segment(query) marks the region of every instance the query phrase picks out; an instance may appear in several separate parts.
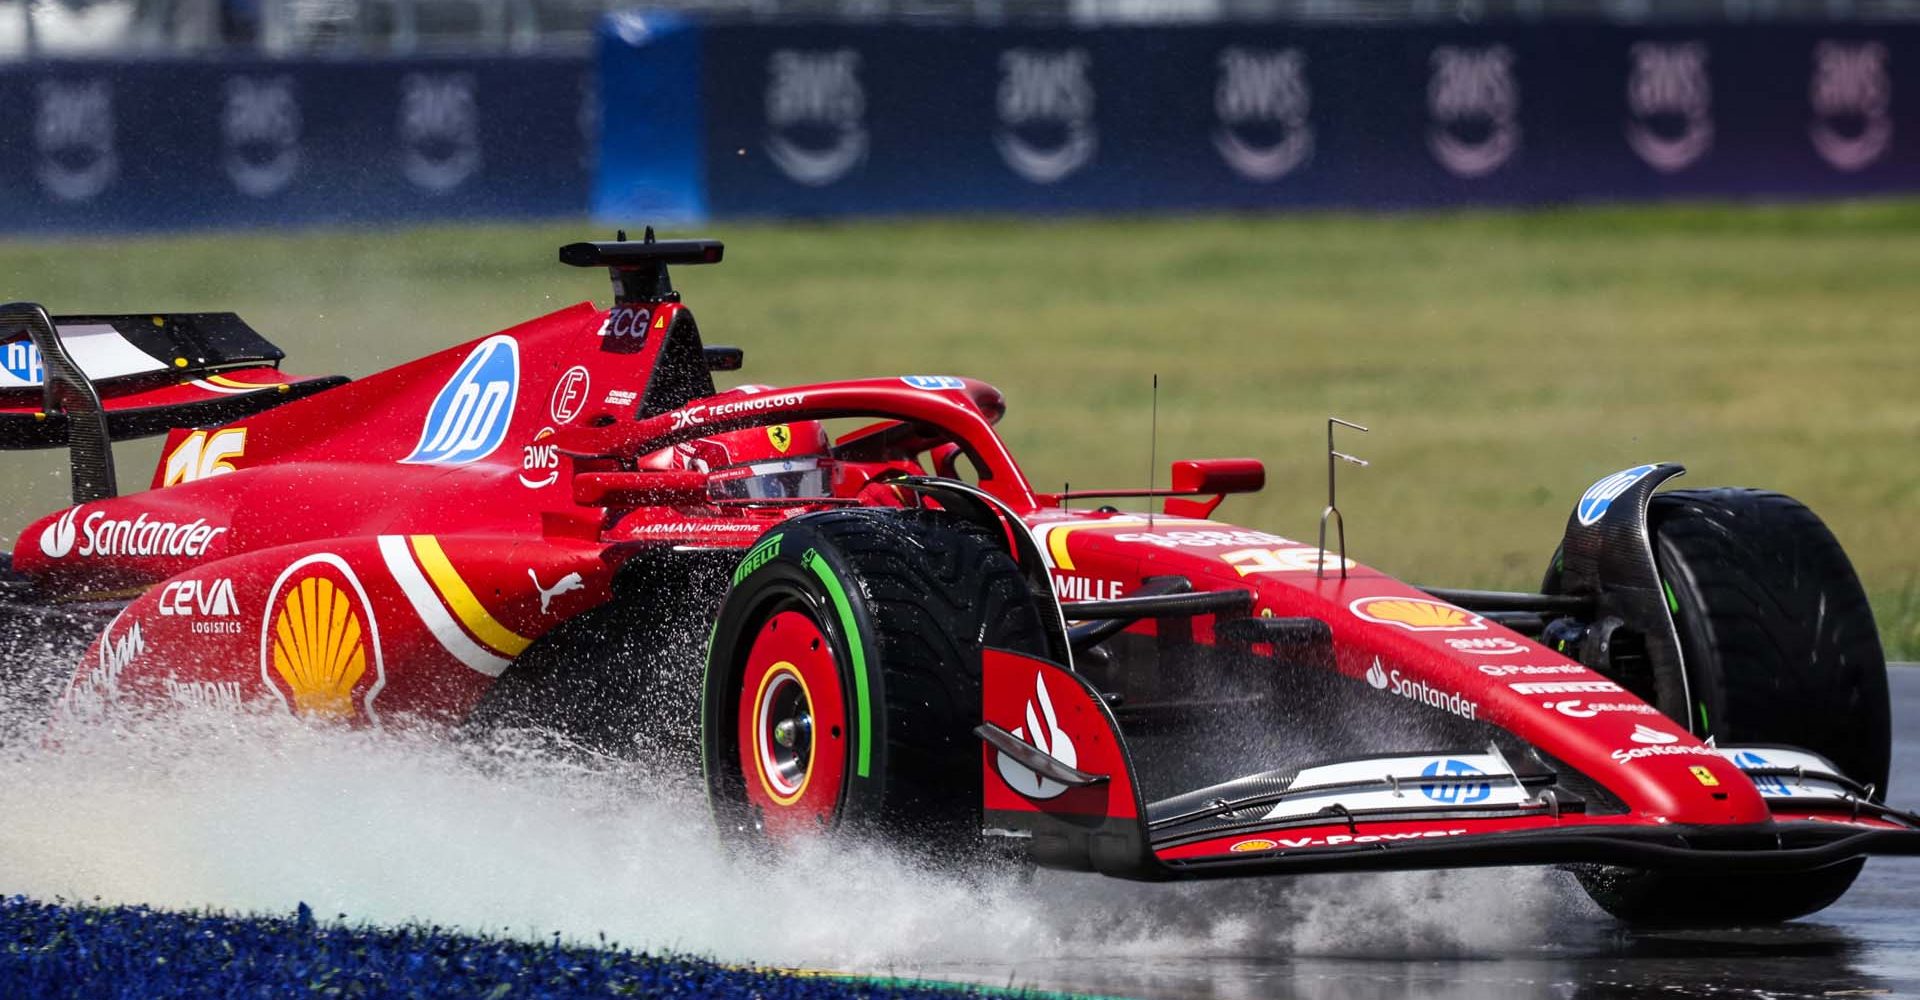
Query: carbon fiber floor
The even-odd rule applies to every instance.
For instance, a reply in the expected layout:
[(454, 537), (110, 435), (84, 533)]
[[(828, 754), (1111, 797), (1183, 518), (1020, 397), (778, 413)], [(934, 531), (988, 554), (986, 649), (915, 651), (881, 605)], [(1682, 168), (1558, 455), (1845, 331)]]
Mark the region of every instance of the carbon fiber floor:
[[(1361, 998), (1592, 998), (1920, 996), (1920, 858), (1876, 858), (1842, 902), (1813, 917), (1772, 929), (1650, 934), (1628, 934), (1605, 918), (1557, 875), (1514, 872), (1443, 873), (1302, 881), (1295, 893), (1276, 902), (1295, 909), (1298, 921), (1278, 935), (1251, 933), (1239, 958), (1212, 948), (1206, 958), (1189, 958), (1149, 945), (1138, 958), (1055, 959), (996, 967), (926, 968), (925, 974), (987, 983), (1141, 998)], [(1892, 801), (1910, 807), (1920, 804), (1920, 665), (1893, 670), (1895, 757)]]

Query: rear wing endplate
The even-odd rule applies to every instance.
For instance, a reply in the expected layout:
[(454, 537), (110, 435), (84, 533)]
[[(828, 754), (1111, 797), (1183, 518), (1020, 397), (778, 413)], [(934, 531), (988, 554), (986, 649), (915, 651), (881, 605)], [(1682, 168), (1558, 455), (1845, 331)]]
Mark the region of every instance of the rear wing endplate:
[(238, 419), (345, 382), (345, 377), (303, 378), (277, 372), (284, 353), (231, 313), (50, 316), (38, 303), (17, 302), (0, 305), (0, 450), (68, 446), (72, 462), (72, 495), (75, 504), (117, 496), (110, 442), (165, 432), (173, 427), (212, 425)]

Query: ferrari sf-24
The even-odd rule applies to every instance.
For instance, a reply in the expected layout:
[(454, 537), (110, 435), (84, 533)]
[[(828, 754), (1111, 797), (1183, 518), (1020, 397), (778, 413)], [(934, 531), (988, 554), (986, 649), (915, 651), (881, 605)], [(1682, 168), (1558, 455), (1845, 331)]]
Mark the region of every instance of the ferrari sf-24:
[[(713, 374), (742, 368), (742, 350), (706, 345), (667, 268), (720, 261), (720, 242), (648, 238), (570, 244), (561, 262), (611, 271), (612, 307), (582, 303), (358, 380), (283, 374), (280, 351), (231, 313), (53, 316), (30, 302), (0, 307), (0, 446), (70, 450), (72, 505), (29, 524), (0, 569), (1, 672), (18, 689), (64, 664), (47, 689), (48, 714), (81, 719), (123, 709), (282, 712), (356, 726), (442, 725), (466, 734), (532, 729), (580, 749), (669, 761), (702, 781), (721, 837), (772, 852), (800, 837), (880, 837), (933, 859), (972, 856), (1149, 881), (1490, 865), (1559, 865), (1626, 922), (1716, 924), (1789, 919), (1827, 906), (1849, 887), (1869, 854), (1920, 851), (1920, 818), (1885, 804), (1891, 742), (1885, 664), (1872, 615), (1846, 554), (1817, 516), (1788, 496), (1752, 489), (1665, 489), (1682, 466), (1655, 462), (1609, 474), (1579, 494), (1537, 594), (1417, 587), (1346, 558), (1343, 544), (1307, 543), (1211, 519), (1224, 497), (1263, 488), (1264, 467), (1247, 458), (1175, 461), (1161, 489), (1047, 492), (1023, 471), (994, 429), (1007, 404), (990, 384), (943, 374), (716, 390)], [(148, 490), (120, 490), (110, 443), (166, 435)]]

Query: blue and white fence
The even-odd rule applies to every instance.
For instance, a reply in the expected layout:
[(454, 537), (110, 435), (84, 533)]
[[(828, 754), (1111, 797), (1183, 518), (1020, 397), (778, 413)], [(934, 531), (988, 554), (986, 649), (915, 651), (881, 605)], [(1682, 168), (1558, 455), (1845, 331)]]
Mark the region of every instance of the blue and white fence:
[(406, 220), (579, 216), (626, 224), (723, 216), (815, 216), (926, 212), (1053, 212), (1526, 203), (1681, 196), (1824, 196), (1920, 190), (1920, 26), (1709, 25), (1644, 27), (1565, 24), (1369, 27), (1273, 24), (1095, 28), (870, 24), (699, 24), (674, 17), (626, 15), (606, 19), (595, 56), (475, 59), (38, 62), (0, 69), (0, 231), (110, 231), (228, 225), (381, 224)]
[(1221, 25), (1097, 29), (872, 25), (698, 25), (676, 19), (626, 15), (608, 19), (598, 46), (604, 118), (592, 211), (605, 221), (673, 217), (977, 211), (1098, 211), (1525, 203), (1680, 196), (1828, 196), (1920, 189), (1920, 30), (1905, 27), (1513, 25), (1447, 28)]
[(578, 215), (586, 206), (590, 173), (591, 63), (583, 57), (510, 59), (67, 62), (13, 64), (0, 70), (0, 230), (105, 231), (219, 225), (339, 223)]

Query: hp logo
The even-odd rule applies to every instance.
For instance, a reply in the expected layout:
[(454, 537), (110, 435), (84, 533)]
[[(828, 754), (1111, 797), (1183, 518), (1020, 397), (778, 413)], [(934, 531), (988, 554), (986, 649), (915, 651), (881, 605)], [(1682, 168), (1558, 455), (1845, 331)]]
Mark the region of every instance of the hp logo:
[(517, 398), (519, 371), (518, 345), (513, 338), (502, 335), (489, 338), (478, 345), (438, 393), (429, 409), (418, 445), (403, 462), (414, 464), (463, 464), (477, 461), (492, 453), (505, 438)]
[[(1491, 783), (1450, 783), (1443, 784), (1421, 784), (1420, 790), (1429, 800), (1451, 805), (1465, 805), (1483, 801), (1491, 797)], [(1453, 759), (1434, 760), (1422, 769), (1422, 774), (1429, 777), (1482, 775), (1483, 771), (1464, 761)]]
[[(1748, 775), (1762, 796), (1777, 797), (1790, 797), (1792, 793), (1784, 778), (1776, 775), (1760, 776)], [(1734, 755), (1733, 762), (1743, 770), (1773, 767), (1773, 763), (1761, 755), (1751, 751), (1742, 751)]]
[(18, 385), (39, 385), (43, 378), (43, 370), (37, 346), (29, 340), (18, 340), (4, 344), (4, 350), (0, 357), (6, 371)]
[(1656, 465), (1642, 465), (1613, 474), (1596, 482), (1583, 494), (1577, 507), (1576, 518), (1582, 526), (1592, 526), (1604, 516), (1613, 501), (1655, 470)]

